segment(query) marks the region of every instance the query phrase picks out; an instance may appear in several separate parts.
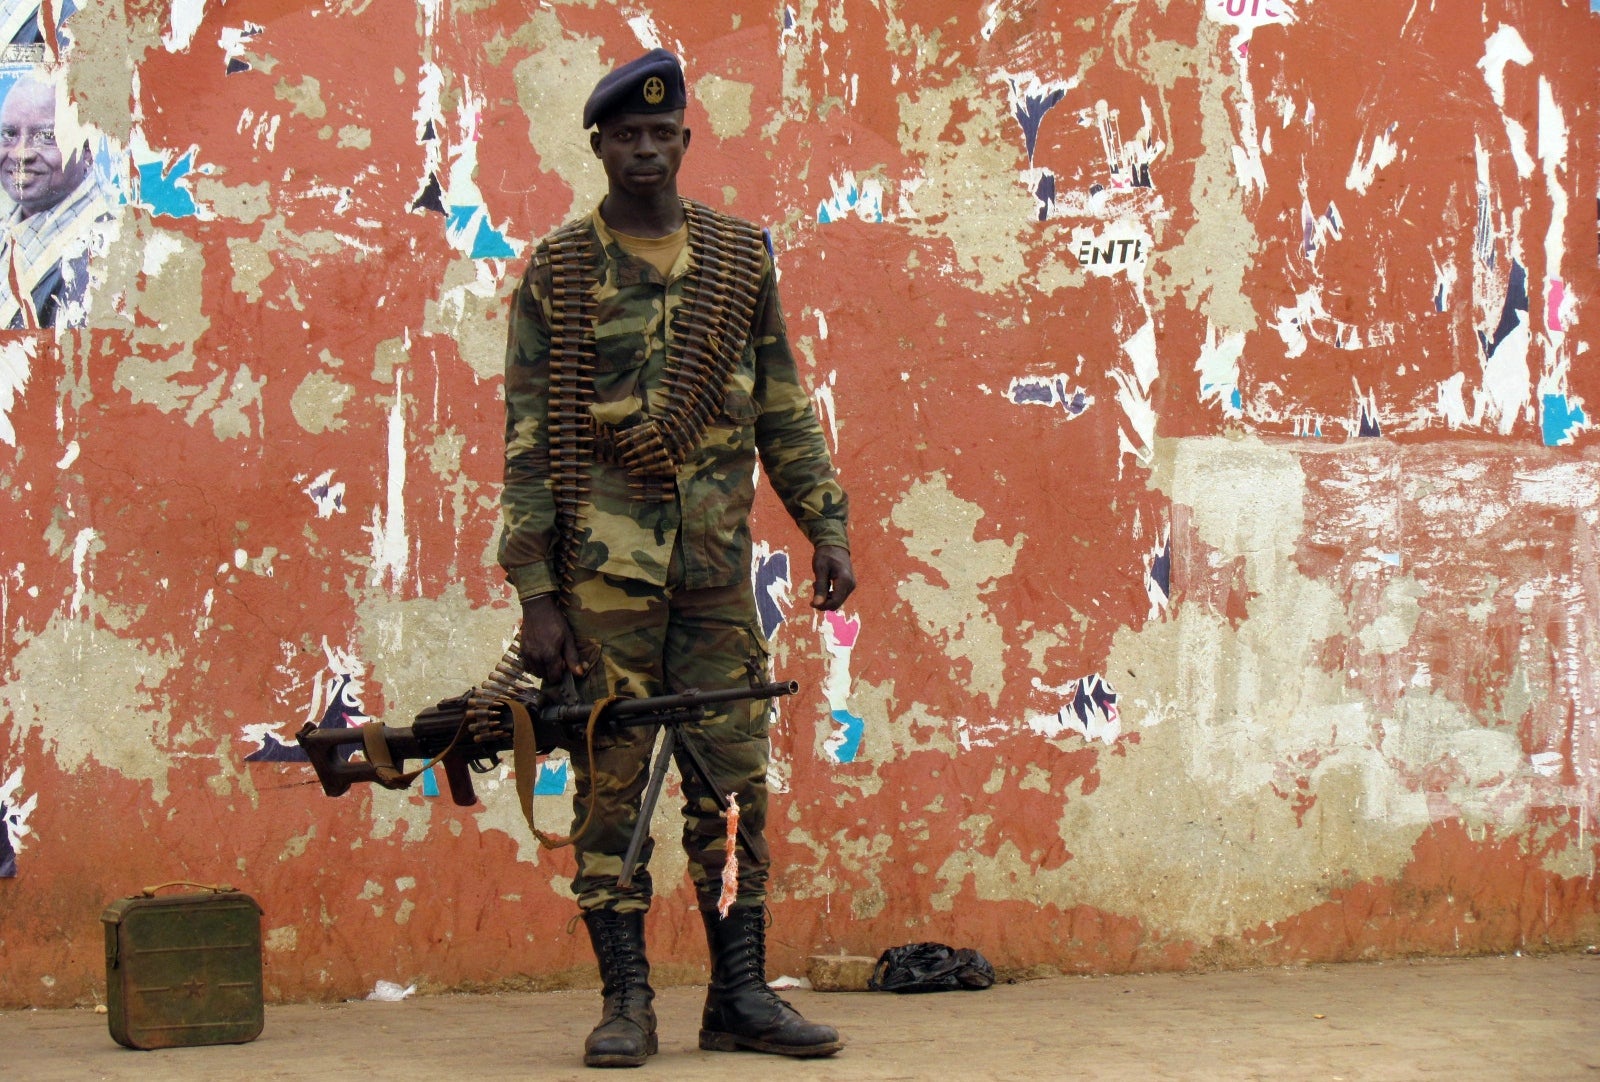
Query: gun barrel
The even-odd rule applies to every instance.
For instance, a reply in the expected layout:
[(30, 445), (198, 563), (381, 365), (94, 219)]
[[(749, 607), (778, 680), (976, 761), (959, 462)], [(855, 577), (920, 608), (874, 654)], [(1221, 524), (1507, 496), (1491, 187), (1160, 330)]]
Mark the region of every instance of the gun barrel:
[[(798, 681), (781, 681), (743, 687), (705, 691), (692, 690), (675, 695), (638, 699), (622, 699), (608, 706), (601, 717), (618, 724), (644, 724), (659, 721), (663, 712), (691, 711), (724, 703), (762, 699), (772, 699), (794, 694), (799, 691)], [(547, 702), (539, 711), (543, 718), (566, 724), (577, 724), (586, 722), (592, 709), (592, 704), (564, 704)]]

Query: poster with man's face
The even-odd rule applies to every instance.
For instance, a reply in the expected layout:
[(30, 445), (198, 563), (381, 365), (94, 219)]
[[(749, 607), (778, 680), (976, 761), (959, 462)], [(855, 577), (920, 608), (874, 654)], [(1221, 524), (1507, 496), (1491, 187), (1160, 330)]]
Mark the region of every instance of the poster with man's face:
[(77, 122), (75, 110), (65, 92), (60, 66), (40, 64), (0, 64), (0, 233), (0, 332), (27, 332), (84, 323), (88, 298), (89, 262), (120, 202), (110, 183), (109, 156), (104, 138)]

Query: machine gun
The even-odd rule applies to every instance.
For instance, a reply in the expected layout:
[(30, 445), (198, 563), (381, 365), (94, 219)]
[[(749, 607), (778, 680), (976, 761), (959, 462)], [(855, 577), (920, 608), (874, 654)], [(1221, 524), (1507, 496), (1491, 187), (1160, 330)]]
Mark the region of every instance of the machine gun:
[[(562, 700), (551, 699), (521, 664), (518, 643), (515, 639), (490, 677), (464, 694), (443, 701), (417, 714), (410, 726), (392, 727), (375, 721), (358, 727), (321, 727), (310, 721), (295, 734), (327, 795), (338, 797), (356, 783), (375, 783), (390, 789), (404, 789), (433, 764), (442, 765), (453, 801), (461, 807), (477, 804), (471, 773), (486, 773), (500, 764), (500, 753), (512, 752), (524, 815), (542, 843), (552, 847), (573, 839), (552, 840), (532, 824), (531, 794), (538, 757), (591, 736), (597, 726), (660, 726), (665, 730), (642, 801), (640, 817), (626, 856), (620, 886), (628, 886), (671, 760), (680, 746), (689, 765), (725, 814), (730, 807), (698, 748), (677, 738), (680, 725), (705, 720), (719, 704), (784, 697), (800, 690), (796, 682), (759, 682), (759, 671), (751, 669), (748, 686), (634, 699), (622, 698), (580, 703), (569, 680)], [(752, 840), (740, 825), (746, 851), (754, 853)], [(408, 772), (402, 768), (412, 759), (422, 764)]]

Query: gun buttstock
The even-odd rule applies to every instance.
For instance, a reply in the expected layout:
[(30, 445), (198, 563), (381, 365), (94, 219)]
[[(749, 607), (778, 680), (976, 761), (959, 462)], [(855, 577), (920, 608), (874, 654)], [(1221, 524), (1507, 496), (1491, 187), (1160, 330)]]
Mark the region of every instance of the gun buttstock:
[(296, 733), (296, 740), (305, 752), (326, 795), (337, 798), (347, 792), (353, 783), (374, 780), (376, 775), (370, 765), (341, 758), (338, 750), (344, 745), (360, 745), (359, 729), (321, 729), (313, 722), (309, 722)]

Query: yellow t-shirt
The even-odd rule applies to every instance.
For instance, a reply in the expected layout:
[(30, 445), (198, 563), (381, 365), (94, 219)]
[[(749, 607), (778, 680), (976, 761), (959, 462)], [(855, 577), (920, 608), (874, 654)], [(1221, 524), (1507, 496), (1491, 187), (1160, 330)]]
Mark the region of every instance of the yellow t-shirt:
[(671, 270), (687, 243), (688, 226), (686, 221), (679, 229), (670, 234), (657, 238), (641, 238), (610, 230), (611, 234), (626, 252), (649, 263), (656, 268), (663, 278), (669, 277)]

